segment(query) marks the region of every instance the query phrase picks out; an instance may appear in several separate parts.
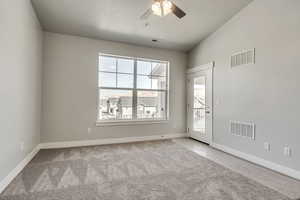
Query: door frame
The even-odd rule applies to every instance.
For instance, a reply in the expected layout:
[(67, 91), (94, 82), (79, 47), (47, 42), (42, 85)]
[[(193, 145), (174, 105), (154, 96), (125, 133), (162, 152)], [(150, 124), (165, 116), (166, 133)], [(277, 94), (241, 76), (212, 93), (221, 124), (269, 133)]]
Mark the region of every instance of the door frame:
[(209, 63), (191, 68), (186, 71), (186, 87), (187, 95), (186, 93), (187, 99), (186, 108), (187, 118), (187, 122), (186, 120), (187, 126), (187, 133), (189, 137), (191, 137), (189, 131), (190, 120), (189, 109), (189, 97), (189, 83), (188, 81), (191, 77), (196, 76), (202, 72), (209, 70), (210, 70), (211, 74), (210, 77), (211, 75), (211, 106), (210, 110), (211, 118), (210, 128), (211, 132), (208, 143), (210, 146), (213, 142), (213, 127), (214, 113), (213, 106), (214, 108), (213, 99), (213, 77), (215, 64), (214, 61)]

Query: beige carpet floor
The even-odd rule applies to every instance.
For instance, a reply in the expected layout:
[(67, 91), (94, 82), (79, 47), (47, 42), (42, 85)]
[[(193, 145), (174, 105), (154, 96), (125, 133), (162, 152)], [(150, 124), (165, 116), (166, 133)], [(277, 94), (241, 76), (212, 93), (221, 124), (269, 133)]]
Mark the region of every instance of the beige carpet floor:
[(41, 150), (36, 156), (5, 190), (0, 196), (0, 200), (123, 200), (287, 200), (290, 199), (277, 192), (261, 184), (232, 171), (216, 163), (198, 155), (171, 141), (167, 141), (145, 142), (137, 143), (61, 149), (49, 150)]

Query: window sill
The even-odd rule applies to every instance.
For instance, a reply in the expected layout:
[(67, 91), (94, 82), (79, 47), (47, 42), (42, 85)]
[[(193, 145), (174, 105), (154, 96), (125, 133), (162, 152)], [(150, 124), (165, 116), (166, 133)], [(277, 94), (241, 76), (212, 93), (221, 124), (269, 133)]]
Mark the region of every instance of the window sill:
[(98, 127), (105, 126), (122, 126), (139, 125), (156, 124), (160, 124), (167, 123), (170, 121), (166, 119), (167, 120), (140, 120), (120, 121), (98, 121), (96, 122), (96, 126), (100, 126)]

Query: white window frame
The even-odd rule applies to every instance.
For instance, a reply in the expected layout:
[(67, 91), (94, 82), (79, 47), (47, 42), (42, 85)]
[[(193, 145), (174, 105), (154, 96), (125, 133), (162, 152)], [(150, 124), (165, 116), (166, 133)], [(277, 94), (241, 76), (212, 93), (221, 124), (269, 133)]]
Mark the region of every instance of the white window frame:
[[(169, 78), (170, 62), (166, 61), (151, 59), (135, 57), (131, 57), (123, 56), (108, 54), (99, 53), (98, 57), (97, 78), (97, 113), (97, 117), (96, 126), (109, 126), (128, 125), (147, 124), (168, 123), (169, 119)], [(117, 59), (120, 58), (126, 59), (130, 59), (134, 61), (134, 74), (133, 72), (134, 80), (134, 88), (128, 88), (108, 87), (103, 87), (99, 86), (99, 82), (100, 64), (99, 66), (101, 56), (112, 57)], [(131, 90), (133, 94), (132, 98), (132, 119), (127, 119), (105, 120), (101, 120), (99, 115), (100, 111), (100, 89), (119, 90)], [(165, 63), (167, 67), (166, 72), (166, 89), (137, 89), (137, 61), (141, 61), (156, 62)], [(138, 119), (136, 111), (137, 111), (137, 91), (146, 91), (165, 92), (166, 99), (165, 104), (165, 118), (152, 118)]]

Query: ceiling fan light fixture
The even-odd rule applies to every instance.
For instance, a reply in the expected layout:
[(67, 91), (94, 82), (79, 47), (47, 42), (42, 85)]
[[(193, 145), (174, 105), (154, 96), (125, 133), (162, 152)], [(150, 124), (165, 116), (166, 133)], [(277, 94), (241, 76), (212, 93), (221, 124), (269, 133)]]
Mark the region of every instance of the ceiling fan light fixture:
[(172, 12), (172, 3), (170, 1), (166, 0), (164, 1), (163, 2), (163, 6), (164, 14), (167, 15)]
[(171, 2), (167, 0), (163, 0), (162, 2), (156, 1), (152, 6), (152, 10), (155, 15), (161, 16), (165, 16), (172, 12), (172, 4)]
[(152, 4), (152, 10), (155, 15), (162, 16), (162, 13), (161, 6), (160, 2), (154, 2), (156, 3)]

